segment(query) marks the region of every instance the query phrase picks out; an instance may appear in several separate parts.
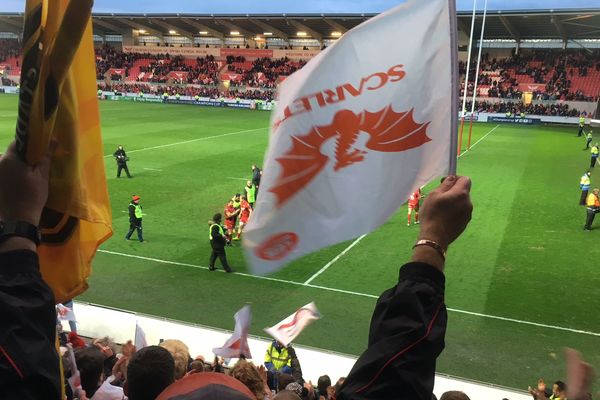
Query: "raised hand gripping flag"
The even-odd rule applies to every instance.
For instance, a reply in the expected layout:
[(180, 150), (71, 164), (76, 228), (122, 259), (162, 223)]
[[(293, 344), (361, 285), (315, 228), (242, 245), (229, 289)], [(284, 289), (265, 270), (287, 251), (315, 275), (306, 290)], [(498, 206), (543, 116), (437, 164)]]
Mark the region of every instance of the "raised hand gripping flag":
[(252, 359), (248, 343), (248, 335), (251, 319), (251, 309), (250, 305), (246, 305), (234, 315), (235, 327), (233, 334), (225, 343), (221, 348), (213, 348), (213, 353), (216, 355), (227, 359), (244, 357), (247, 359)]
[(43, 278), (53, 290), (57, 303), (71, 299), (86, 289), (92, 260), (99, 245), (111, 235), (111, 214), (106, 183), (96, 90), (95, 60), (92, 35), (91, 12), (92, 0), (27, 0), (23, 38), (24, 53), (22, 65), (21, 86), (16, 134), (17, 152), (31, 165), (36, 165), (46, 153), (51, 139), (58, 139), (59, 146), (53, 159), (50, 177), (49, 198), (41, 220), (42, 243), (38, 250)]
[(443, 174), (455, 171), (457, 101), (456, 78), (457, 56), (454, 0), (411, 0), (356, 27), (310, 61), (307, 65), (284, 81), (279, 88), (277, 110), (273, 113), (270, 140), (256, 209), (245, 231), (244, 246), (246, 257), (253, 271), (260, 274), (276, 271), (290, 261), (318, 249), (357, 237), (373, 230), (386, 221), (416, 188)]
[(56, 305), (57, 315), (59, 320), (64, 321), (69, 321), (76, 322), (76, 318), (73, 309), (63, 305), (63, 304), (60, 303)]
[(296, 312), (272, 327), (264, 329), (266, 332), (285, 346), (292, 342), (304, 329), (308, 325), (314, 320), (319, 320), (321, 316), (313, 301), (297, 310)]

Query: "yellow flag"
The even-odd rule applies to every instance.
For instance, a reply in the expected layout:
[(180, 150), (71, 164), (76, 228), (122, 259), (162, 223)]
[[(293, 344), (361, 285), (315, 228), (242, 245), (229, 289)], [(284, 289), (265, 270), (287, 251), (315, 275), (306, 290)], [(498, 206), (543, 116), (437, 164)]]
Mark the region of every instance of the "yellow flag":
[(70, 299), (86, 290), (92, 260), (99, 245), (112, 235), (111, 214), (105, 176), (96, 87), (95, 60), (91, 19), (92, 0), (27, 0), (23, 39), (24, 47), (16, 138), (18, 152), (29, 164), (34, 165), (44, 156), (51, 140), (55, 139), (60, 143), (51, 167), (49, 198), (41, 220), (42, 242), (38, 249), (43, 278), (53, 290), (58, 303)]

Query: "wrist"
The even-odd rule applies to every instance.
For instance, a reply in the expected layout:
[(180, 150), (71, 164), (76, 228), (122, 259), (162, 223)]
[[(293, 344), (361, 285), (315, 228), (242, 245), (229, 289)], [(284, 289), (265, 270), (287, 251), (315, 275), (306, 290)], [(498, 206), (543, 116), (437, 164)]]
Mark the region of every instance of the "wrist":
[(426, 245), (422, 245), (414, 247), (413, 251), (412, 262), (420, 262), (428, 264), (442, 272), (444, 271), (445, 262), (445, 258), (439, 251), (432, 247)]
[(35, 243), (31, 240), (26, 238), (20, 237), (11, 237), (4, 241), (0, 243), (0, 253), (2, 253), (19, 250), (29, 250), (35, 252), (37, 251), (37, 247)]

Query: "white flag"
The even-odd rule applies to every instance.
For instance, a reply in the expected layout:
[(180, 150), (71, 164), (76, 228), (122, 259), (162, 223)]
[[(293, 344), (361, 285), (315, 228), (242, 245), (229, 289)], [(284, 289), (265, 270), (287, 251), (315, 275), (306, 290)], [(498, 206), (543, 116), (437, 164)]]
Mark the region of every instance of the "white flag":
[(135, 339), (134, 343), (136, 347), (136, 350), (139, 350), (143, 348), (148, 347), (148, 342), (147, 344), (146, 336), (144, 331), (138, 323), (136, 320)]
[(67, 350), (68, 358), (70, 362), (71, 366), (71, 376), (67, 380), (71, 388), (72, 393), (78, 398), (82, 390), (81, 380), (80, 373), (78, 369), (72, 345), (69, 343), (67, 346)]
[(246, 257), (254, 273), (264, 274), (275, 271), (290, 261), (318, 249), (360, 236), (375, 229), (387, 220), (415, 189), (453, 169), (455, 164), (457, 102), (454, 77), (457, 63), (454, 0), (411, 0), (354, 28), (284, 81), (280, 87), (277, 110), (272, 114), (272, 127), (256, 209), (245, 231), (244, 245)]
[(239, 358), (243, 356), (247, 359), (252, 359), (248, 343), (248, 334), (251, 318), (251, 309), (250, 305), (246, 305), (234, 315), (235, 325), (234, 333), (225, 343), (221, 348), (213, 348), (213, 353), (226, 359), (233, 358)]
[(266, 332), (285, 346), (292, 342), (302, 331), (302, 330), (314, 320), (319, 320), (321, 316), (316, 307), (315, 303), (311, 302), (298, 310), (293, 314), (283, 320), (274, 326), (265, 329)]
[(56, 305), (57, 314), (59, 320), (70, 321), (76, 322), (75, 314), (74, 313), (73, 309), (63, 305), (63, 304), (60, 303)]

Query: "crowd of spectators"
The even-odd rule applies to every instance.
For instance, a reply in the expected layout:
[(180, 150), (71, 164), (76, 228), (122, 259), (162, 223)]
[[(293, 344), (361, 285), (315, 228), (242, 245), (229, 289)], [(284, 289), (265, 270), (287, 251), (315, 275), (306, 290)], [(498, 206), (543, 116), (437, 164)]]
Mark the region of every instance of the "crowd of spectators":
[(162, 96), (166, 93), (170, 96), (176, 96), (178, 93), (180, 96), (201, 97), (216, 99), (222, 98), (270, 101), (274, 100), (274, 91), (255, 89), (248, 89), (244, 90), (233, 87), (227, 90), (221, 90), (216, 87), (203, 86), (179, 85), (153, 85), (142, 83), (133, 83), (129, 84), (121, 82), (111, 82), (98, 84), (98, 90), (120, 93), (132, 93), (146, 95), (146, 94)]
[(172, 72), (187, 72), (185, 80), (177, 83), (215, 85), (218, 81), (219, 64), (215, 61), (214, 57), (209, 55), (205, 58), (196, 58), (195, 62), (192, 66), (181, 56), (170, 57), (168, 54), (163, 57), (153, 56), (154, 60), (147, 66), (140, 67), (140, 76), (136, 77), (136, 81), (146, 81), (156, 83), (165, 83), (170, 79), (169, 74)]
[[(559, 116), (568, 117), (578, 117), (581, 112), (574, 108), (570, 108), (568, 104), (564, 103), (551, 103), (549, 104), (535, 103), (526, 104), (521, 101), (503, 101), (499, 102), (487, 101), (475, 101), (475, 111), (478, 112), (510, 114), (514, 116), (518, 116), (522, 114), (529, 115)], [(466, 110), (471, 110), (471, 101), (467, 102)]]
[(22, 51), (22, 43), (17, 40), (0, 40), (0, 63), (1, 63), (10, 58), (15, 57), (20, 55)]
[[(519, 89), (520, 80), (522, 76), (530, 76), (526, 83), (544, 84), (543, 89), (535, 90), (533, 94), (535, 99), (546, 100), (593, 101), (598, 100), (598, 95), (592, 96), (586, 95), (580, 90), (572, 90), (572, 78), (577, 77), (587, 77), (590, 70), (600, 71), (600, 55), (599, 51), (589, 52), (564, 50), (557, 51), (541, 50), (524, 51), (507, 58), (492, 58), (487, 52), (482, 57), (478, 81), (478, 85), (489, 86), (487, 96), (503, 98), (520, 98), (522, 93)], [(459, 71), (463, 76), (466, 72), (466, 63), (461, 61), (459, 65)], [(470, 81), (475, 74), (476, 63), (472, 62), (470, 68)], [(470, 82), (467, 91), (472, 94), (473, 86)], [(461, 86), (464, 92), (464, 82)]]
[[(121, 400), (125, 394), (130, 400), (153, 399), (172, 383), (195, 374), (206, 373), (225, 374), (241, 382), (253, 395), (253, 400), (264, 400), (294, 395), (289, 399), (322, 400), (334, 400), (345, 378), (338, 379), (334, 384), (327, 375), (319, 377), (316, 386), (304, 379), (300, 363), (292, 346), (287, 346), (294, 368), (287, 373), (278, 372), (267, 365), (257, 365), (241, 357), (233, 366), (226, 366), (224, 358), (216, 357), (212, 360), (206, 360), (201, 356), (191, 356), (188, 345), (177, 339), (164, 340), (158, 346), (149, 346), (139, 349), (130, 341), (122, 345), (118, 345), (109, 337), (94, 339), (84, 339), (75, 332), (62, 332), (62, 327), (58, 325), (65, 378), (66, 383), (73, 373), (67, 345), (73, 348), (76, 364), (80, 374), (82, 388), (85, 392), (87, 398), (99, 398)], [(68, 396), (72, 395), (70, 385), (65, 385)], [(282, 392), (286, 396), (275, 397)]]

